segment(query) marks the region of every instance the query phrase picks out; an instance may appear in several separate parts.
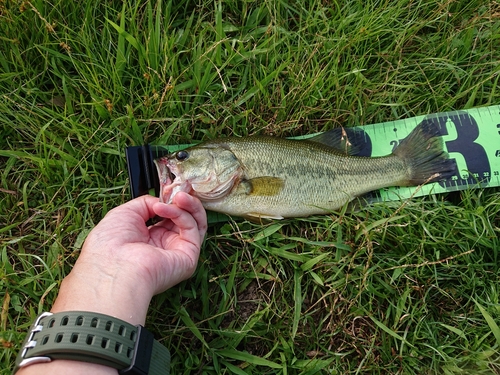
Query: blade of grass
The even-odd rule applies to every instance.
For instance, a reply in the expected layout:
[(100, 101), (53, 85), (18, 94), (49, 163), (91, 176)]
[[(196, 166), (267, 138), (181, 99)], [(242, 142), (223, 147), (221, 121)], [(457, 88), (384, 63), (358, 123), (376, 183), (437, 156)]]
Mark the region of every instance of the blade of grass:
[(410, 343), (403, 337), (401, 336), (397, 333), (392, 330), (384, 324), (372, 316), (370, 316), (370, 319), (380, 328), (385, 332), (391, 336), (404, 344), (405, 344), (413, 348), (414, 346)]
[(299, 324), (301, 316), (303, 299), (302, 294), (302, 289), (301, 285), (302, 277), (302, 272), (297, 268), (294, 273), (294, 311), (292, 323), (292, 328), (291, 337), (293, 341), (297, 334)]
[(184, 307), (181, 307), (179, 311), (179, 315), (181, 319), (185, 325), (192, 333), (207, 349), (210, 347), (206, 341), (205, 340), (201, 332), (193, 321)]
[(498, 345), (500, 346), (500, 328), (496, 322), (493, 318), (488, 312), (480, 303), (475, 300), (474, 301), (477, 307), (480, 311), (487, 323), (491, 330), (496, 340)]
[(282, 369), (283, 366), (272, 361), (253, 355), (249, 353), (236, 350), (232, 349), (222, 349), (215, 352), (220, 356), (230, 358), (241, 361), (258, 366), (262, 366), (275, 369)]

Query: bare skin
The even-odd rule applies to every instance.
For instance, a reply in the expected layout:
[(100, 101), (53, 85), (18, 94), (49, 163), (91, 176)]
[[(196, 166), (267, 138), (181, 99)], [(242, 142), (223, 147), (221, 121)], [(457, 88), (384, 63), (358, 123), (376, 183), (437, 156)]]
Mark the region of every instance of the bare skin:
[[(65, 311), (90, 311), (110, 315), (136, 325), (145, 323), (147, 311), (151, 298), (191, 276), (195, 271), (201, 246), (207, 227), (206, 214), (199, 200), (184, 193), (178, 193), (171, 204), (160, 203), (158, 199), (150, 196), (143, 196), (112, 209), (90, 233), (85, 242), (80, 255), (69, 275), (63, 280), (57, 297), (51, 311), (55, 313)], [(82, 362), (62, 360), (56, 360), (49, 363), (31, 365), (18, 371), (16, 375), (45, 374), (55, 375), (62, 374), (75, 374), (116, 375), (118, 371), (110, 367)], [(166, 219), (151, 227), (147, 227), (145, 222), (156, 215)]]

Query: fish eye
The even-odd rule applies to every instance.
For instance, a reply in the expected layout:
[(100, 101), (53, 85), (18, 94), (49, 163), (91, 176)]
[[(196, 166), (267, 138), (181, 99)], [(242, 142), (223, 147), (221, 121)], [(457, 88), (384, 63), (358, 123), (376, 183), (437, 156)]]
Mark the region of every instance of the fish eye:
[(187, 159), (189, 157), (189, 153), (187, 151), (181, 150), (182, 151), (178, 151), (175, 156), (178, 161), (182, 161)]

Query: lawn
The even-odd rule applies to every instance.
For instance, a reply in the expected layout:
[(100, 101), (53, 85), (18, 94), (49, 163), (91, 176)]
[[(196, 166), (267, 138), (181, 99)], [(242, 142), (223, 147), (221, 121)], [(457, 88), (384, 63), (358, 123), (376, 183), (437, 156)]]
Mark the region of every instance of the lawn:
[[(0, 344), (0, 374), (8, 374), (28, 327), (38, 313), (49, 310), (62, 278), (71, 270), (86, 235), (110, 208), (130, 199), (124, 149), (129, 145), (190, 143), (230, 135), (268, 134), (278, 136), (298, 136), (342, 126), (359, 126), (439, 112), (500, 104), (500, 3), (496, 0), (390, 0), (134, 1), (0, 0)], [(354, 213), (340, 212), (322, 216), (257, 224), (235, 218), (210, 226), (194, 277), (153, 299), (146, 326), (172, 351), (172, 374), (500, 374), (500, 188), (486, 188), (377, 204)]]

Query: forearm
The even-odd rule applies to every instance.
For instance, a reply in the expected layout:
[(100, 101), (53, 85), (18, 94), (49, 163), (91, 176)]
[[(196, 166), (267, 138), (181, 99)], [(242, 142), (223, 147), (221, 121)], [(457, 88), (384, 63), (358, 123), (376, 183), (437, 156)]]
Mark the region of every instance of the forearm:
[[(139, 324), (144, 325), (147, 311), (151, 296), (139, 287), (132, 287), (128, 286), (126, 278), (114, 278), (112, 274), (102, 274), (96, 275), (89, 272), (84, 265), (77, 265), (69, 275), (62, 282), (58, 296), (51, 310), (54, 313), (69, 311), (87, 311), (109, 315), (135, 325)], [(48, 363), (33, 364), (19, 370), (15, 375), (40, 375), (77, 374), (116, 375), (118, 371), (110, 367), (90, 363), (64, 360), (55, 360)]]

